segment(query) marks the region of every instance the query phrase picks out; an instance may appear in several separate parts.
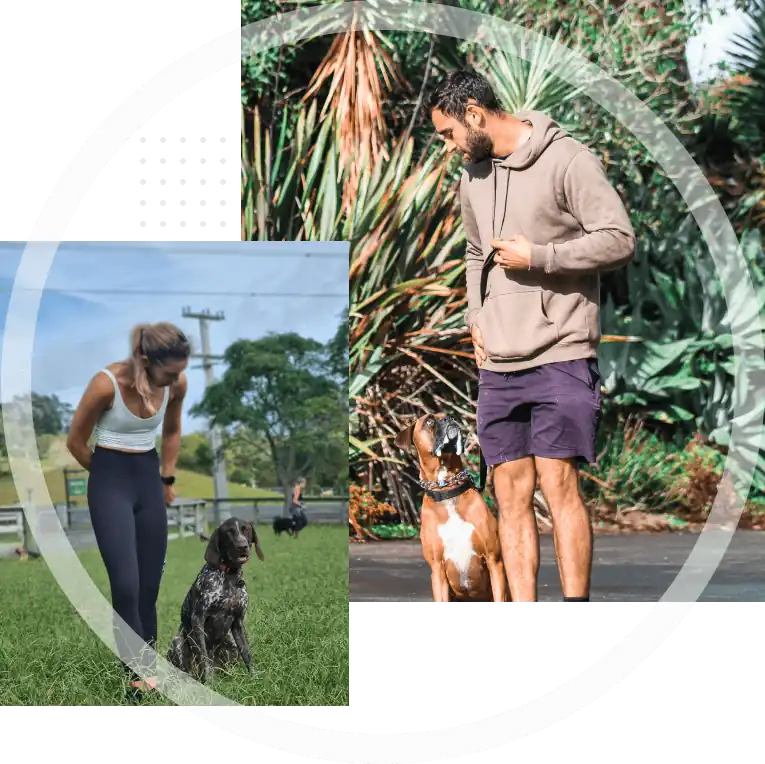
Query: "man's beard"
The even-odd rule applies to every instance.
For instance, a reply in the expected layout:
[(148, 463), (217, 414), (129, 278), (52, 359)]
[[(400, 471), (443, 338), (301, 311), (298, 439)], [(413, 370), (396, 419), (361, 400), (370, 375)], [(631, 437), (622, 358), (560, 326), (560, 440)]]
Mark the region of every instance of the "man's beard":
[(467, 144), (468, 162), (475, 163), (488, 159), (492, 156), (493, 148), (493, 141), (489, 134), (481, 131), (476, 130), (468, 125), (467, 138)]

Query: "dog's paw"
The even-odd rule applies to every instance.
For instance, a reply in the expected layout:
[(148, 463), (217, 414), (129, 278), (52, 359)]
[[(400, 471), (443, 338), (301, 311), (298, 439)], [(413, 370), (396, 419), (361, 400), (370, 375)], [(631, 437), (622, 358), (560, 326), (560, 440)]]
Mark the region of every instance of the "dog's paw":
[(207, 683), (210, 678), (212, 674), (212, 666), (209, 661), (202, 664), (199, 670), (198, 675), (198, 681), (203, 684)]

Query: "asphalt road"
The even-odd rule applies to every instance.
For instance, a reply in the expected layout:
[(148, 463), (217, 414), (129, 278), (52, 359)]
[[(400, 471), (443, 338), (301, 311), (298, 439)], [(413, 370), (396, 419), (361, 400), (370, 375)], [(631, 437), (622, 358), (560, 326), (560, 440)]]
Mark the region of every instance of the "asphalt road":
[[(698, 538), (698, 534), (682, 533), (660, 534), (599, 535), (595, 537), (591, 601), (659, 601), (685, 562)], [(429, 568), (422, 557), (419, 541), (397, 541), (360, 544), (352, 544), (350, 548), (350, 585), (349, 600), (353, 602), (392, 601), (418, 602), (431, 600)], [(735, 533), (718, 568), (698, 601), (765, 601), (765, 532), (740, 530)], [(562, 596), (551, 534), (541, 536), (541, 555), (539, 585), (539, 601), (560, 601)]]

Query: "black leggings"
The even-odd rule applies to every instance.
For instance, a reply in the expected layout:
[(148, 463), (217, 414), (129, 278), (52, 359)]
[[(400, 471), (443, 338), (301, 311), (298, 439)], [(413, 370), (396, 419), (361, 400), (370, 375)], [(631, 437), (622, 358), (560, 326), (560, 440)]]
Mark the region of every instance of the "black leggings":
[(96, 447), (93, 456), (88, 484), (88, 501), (92, 525), (100, 552), (108, 574), (113, 609), (120, 618), (142, 638), (140, 643), (121, 629), (119, 621), (115, 618), (115, 642), (121, 659), (127, 668), (134, 668), (138, 660), (146, 668), (151, 669), (151, 663), (141, 659), (143, 642), (156, 649), (157, 629), (156, 607), (167, 547), (167, 515), (163, 486), (160, 479), (159, 458), (156, 450), (130, 453)]

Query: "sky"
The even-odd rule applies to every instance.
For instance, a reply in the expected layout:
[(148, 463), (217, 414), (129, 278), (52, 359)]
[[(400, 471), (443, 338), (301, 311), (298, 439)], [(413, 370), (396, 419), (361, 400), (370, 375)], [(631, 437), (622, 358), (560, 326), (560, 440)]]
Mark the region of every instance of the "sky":
[[(129, 332), (136, 323), (166, 321), (177, 324), (190, 338), (195, 351), (200, 349), (198, 320), (182, 317), (184, 306), (193, 311), (223, 312), (226, 320), (210, 322), (211, 353), (219, 355), (236, 339), (256, 339), (268, 333), (293, 331), (323, 343), (334, 337), (342, 312), (348, 304), (348, 243), (171, 242), (77, 243), (61, 243), (47, 278), (38, 313), (33, 360), (33, 389), (40, 394), (55, 394), (75, 407), (88, 381), (101, 367), (127, 357)], [(0, 243), (0, 339), (5, 339), (5, 326), (10, 294), (24, 247), (24, 243)], [(188, 373), (188, 410), (204, 393), (204, 373), (193, 358)], [(184, 432), (205, 430), (205, 421), (184, 414)], [(219, 363), (215, 368), (216, 377), (225, 369)]]
[[(743, 12), (733, 10), (733, 0), (710, 0), (708, 4), (714, 13), (713, 21), (704, 25), (697, 36), (689, 40), (686, 51), (690, 74), (695, 83), (701, 83), (714, 77), (717, 63), (728, 59), (727, 53), (735, 44), (734, 37), (737, 33), (746, 36), (749, 22), (748, 17)], [(718, 11), (725, 8), (729, 12), (724, 16), (719, 16)], [(692, 3), (688, 1), (687, 6), (697, 6), (697, 0)]]

